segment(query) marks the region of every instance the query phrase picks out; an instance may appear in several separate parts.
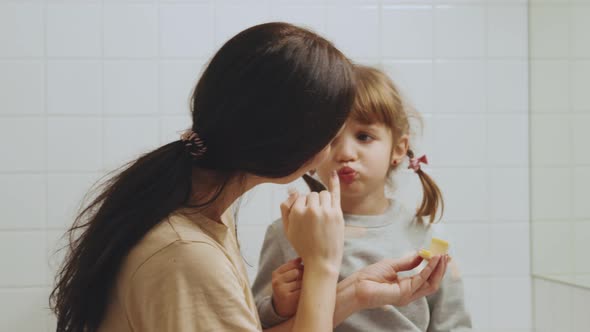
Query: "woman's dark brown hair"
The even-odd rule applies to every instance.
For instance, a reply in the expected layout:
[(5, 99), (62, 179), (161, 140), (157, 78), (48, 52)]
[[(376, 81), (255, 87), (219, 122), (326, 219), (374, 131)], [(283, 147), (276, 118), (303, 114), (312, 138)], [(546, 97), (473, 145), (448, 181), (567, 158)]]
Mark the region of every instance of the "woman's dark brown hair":
[[(51, 295), (51, 305), (57, 316), (57, 331), (96, 331), (104, 316), (118, 273), (125, 257), (149, 230), (174, 211), (183, 207), (205, 206), (217, 198), (230, 179), (246, 173), (269, 178), (280, 178), (292, 174), (324, 148), (336, 134), (346, 120), (354, 98), (354, 83), (351, 65), (346, 57), (329, 42), (312, 32), (286, 23), (268, 23), (249, 28), (227, 41), (213, 57), (198, 82), (191, 100), (192, 128), (205, 143), (207, 150), (200, 158), (192, 158), (181, 140), (172, 142), (142, 156), (128, 165), (105, 183), (95, 199), (80, 212), (69, 232), (70, 242), (66, 259), (56, 278), (56, 285)], [(193, 173), (201, 170), (214, 171), (219, 183), (212, 198), (194, 205), (191, 194), (200, 189), (193, 179)]]

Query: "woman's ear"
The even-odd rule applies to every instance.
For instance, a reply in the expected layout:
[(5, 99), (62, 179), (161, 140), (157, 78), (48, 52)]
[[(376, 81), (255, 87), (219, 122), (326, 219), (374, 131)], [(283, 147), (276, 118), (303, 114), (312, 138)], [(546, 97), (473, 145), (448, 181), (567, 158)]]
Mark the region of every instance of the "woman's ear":
[(394, 146), (393, 147), (391, 157), (391, 165), (395, 167), (399, 164), (400, 164), (404, 157), (406, 157), (408, 149), (409, 149), (409, 135), (406, 134), (401, 136), (398, 140), (396, 145)]

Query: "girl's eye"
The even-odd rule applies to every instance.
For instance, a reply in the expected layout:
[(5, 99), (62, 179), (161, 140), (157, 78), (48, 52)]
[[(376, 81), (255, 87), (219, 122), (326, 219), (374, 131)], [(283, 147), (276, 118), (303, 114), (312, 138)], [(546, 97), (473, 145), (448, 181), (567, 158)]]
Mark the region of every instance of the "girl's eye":
[(357, 135), (357, 139), (363, 142), (367, 142), (372, 140), (373, 139), (370, 135), (363, 133), (361, 133)]

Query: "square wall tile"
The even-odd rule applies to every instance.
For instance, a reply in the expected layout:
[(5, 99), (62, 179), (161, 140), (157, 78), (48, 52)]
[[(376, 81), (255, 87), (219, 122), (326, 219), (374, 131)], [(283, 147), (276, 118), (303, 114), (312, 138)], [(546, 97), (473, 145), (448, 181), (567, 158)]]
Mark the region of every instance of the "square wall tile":
[(46, 149), (45, 145), (46, 137), (45, 119), (36, 117), (24, 117), (22, 118), (3, 118), (0, 122), (0, 156), (2, 156), (2, 161), (0, 164), (0, 171), (43, 171), (46, 167)]
[(590, 220), (590, 204), (587, 203), (590, 197), (588, 193), (588, 188), (590, 188), (590, 164), (589, 166), (579, 167), (574, 168), (573, 173), (573, 214), (576, 219), (581, 219)]
[(0, 92), (0, 115), (4, 115), (8, 114), (15, 115), (40, 115), (45, 113), (45, 67), (42, 61), (0, 61)]
[(0, 3), (0, 46), (0, 57), (35, 57), (44, 55), (44, 12), (43, 3), (34, 3), (10, 2), (10, 3)]
[(528, 60), (488, 60), (487, 65), (486, 83), (487, 87), (487, 109), (491, 112), (516, 113), (527, 114), (529, 103), (528, 97), (529, 85), (529, 65)]
[(99, 61), (58, 61), (49, 61), (47, 70), (48, 114), (85, 115), (98, 115), (102, 114), (103, 99), (103, 64)]
[(531, 82), (530, 83), (531, 109), (532, 113), (549, 112), (567, 112), (570, 104), (570, 89), (569, 62), (564, 60), (531, 60), (530, 65)]
[(84, 4), (76, 3), (50, 3), (47, 8), (47, 48), (48, 56), (89, 56), (98, 57), (102, 55), (102, 41), (101, 37), (102, 11), (101, 5), (97, 3), (88, 3)]
[(413, 106), (421, 113), (433, 113), (433, 63), (430, 61), (388, 61), (383, 64), (383, 69), (390, 77), (405, 99), (407, 103)]
[(532, 4), (529, 11), (530, 31), (535, 32), (530, 35), (530, 47), (531, 57), (535, 59), (555, 57), (567, 57), (569, 54), (570, 41), (569, 34), (569, 25), (570, 17), (568, 7), (563, 5), (545, 4)]
[(476, 331), (488, 328), (490, 325), (491, 301), (491, 280), (486, 277), (464, 277), (465, 295), (465, 301), (466, 307), (471, 315), (473, 327)]
[(588, 218), (584, 221), (572, 222), (573, 231), (574, 235), (574, 266), (575, 264), (574, 270), (577, 275), (583, 274), (588, 275), (590, 274), (590, 261), (588, 258), (588, 244), (590, 241), (590, 218)]
[(531, 225), (532, 249), (533, 253), (532, 262), (532, 270), (534, 274), (541, 275), (570, 275), (574, 273), (575, 264), (574, 245), (571, 240), (574, 236), (573, 232), (573, 228), (570, 222), (564, 220), (554, 222), (534, 221)]
[(211, 57), (214, 51), (214, 34), (212, 33), (214, 26), (214, 8), (212, 3), (203, 3), (201, 4), (162, 4), (160, 7), (160, 25), (159, 29), (160, 37), (160, 56), (171, 57), (179, 56), (207, 58)]
[(249, 3), (228, 1), (216, 4), (215, 11), (215, 44), (214, 49), (216, 50), (232, 37), (249, 27), (270, 21), (270, 10), (269, 6), (263, 3)]
[(549, 167), (543, 168), (534, 166), (531, 170), (531, 212), (533, 221), (542, 220), (566, 220), (572, 216), (572, 173), (569, 167)]
[[(456, 5), (461, 5), (470, 4), (476, 6), (480, 6), (486, 1), (484, 0), (431, 0), (434, 4), (445, 5), (451, 4)], [(514, 1), (518, 1), (520, 0), (516, 0)], [(492, 1), (494, 0), (489, 0)]]
[(328, 7), (326, 24), (327, 34), (327, 38), (331, 41), (346, 55), (354, 59), (378, 57), (379, 53), (379, 14), (377, 6), (367, 5), (340, 5)]
[(158, 66), (156, 62), (152, 61), (109, 61), (104, 63), (104, 108), (105, 114), (126, 115), (156, 114), (158, 105)]
[(434, 19), (432, 6), (420, 5), (400, 5), (396, 6), (386, 6), (381, 9), (381, 42), (382, 56), (388, 57), (405, 58), (431, 58), (433, 55), (433, 25)]
[(273, 201), (273, 186), (266, 184), (255, 187), (247, 192), (242, 198), (239, 205), (239, 217), (241, 225), (262, 225), (266, 226), (272, 222), (271, 212)]
[(158, 25), (157, 8), (155, 4), (113, 4), (109, 3), (104, 5), (103, 24), (104, 52), (104, 56), (109, 57), (152, 57), (157, 55), (158, 51), (157, 41), (158, 37), (157, 23)]
[(48, 191), (47, 195), (48, 207), (48, 228), (66, 229), (71, 227), (77, 214), (82, 206), (83, 202), (85, 207), (95, 195), (86, 196), (100, 178), (100, 173), (70, 173), (66, 174), (48, 174)]
[(487, 260), (481, 258), (486, 257), (490, 257), (491, 252), (490, 239), (490, 225), (473, 222), (468, 224), (445, 224), (445, 233), (449, 240), (450, 244), (450, 249), (454, 256), (453, 259), (456, 263), (460, 271), (466, 276), (487, 276), (492, 272), (490, 264)]
[(53, 286), (55, 285), (58, 272), (63, 263), (69, 249), (68, 247), (69, 243), (69, 234), (64, 230), (57, 231), (55, 230), (48, 230), (46, 233), (46, 241), (47, 245), (45, 251), (45, 261), (48, 271), (46, 281), (47, 285)]
[(47, 320), (51, 314), (48, 308), (48, 303), (49, 291), (43, 288), (23, 289), (0, 289), (0, 309), (3, 313), (0, 323), (0, 331), (46, 331)]
[(439, 5), (435, 7), (434, 27), (435, 29), (435, 56), (447, 58), (460, 57), (480, 57), (485, 55), (485, 6)]
[(590, 324), (590, 315), (588, 315), (587, 309), (590, 305), (590, 292), (586, 289), (574, 289), (572, 296), (572, 306), (573, 310), (572, 314), (573, 318), (573, 331), (582, 331), (587, 328)]
[(485, 164), (486, 138), (486, 120), (484, 116), (461, 115), (453, 116), (450, 115), (433, 117), (432, 126), (434, 140), (433, 147), (433, 151), (429, 151), (433, 166), (481, 166)]
[(515, 3), (515, 1), (509, 1), (505, 4), (499, 3), (492, 3), (487, 9), (487, 52), (488, 56), (506, 56), (524, 58), (528, 56), (528, 24), (527, 17), (528, 11), (526, 3)]
[(101, 169), (102, 155), (102, 119), (98, 117), (70, 118), (66, 117), (48, 118), (48, 136), (47, 140), (48, 158), (48, 169), (51, 171), (97, 171)]
[(473, 167), (475, 168), (455, 168), (437, 169), (436, 172), (428, 172), (435, 180), (443, 193), (445, 205), (445, 210), (443, 220), (447, 222), (481, 222), (489, 220), (489, 195), (488, 190), (489, 186), (487, 173), (485, 168)]
[(579, 112), (585, 112), (586, 114), (590, 114), (590, 95), (588, 92), (588, 85), (590, 81), (590, 58), (585, 60), (574, 60), (570, 61), (571, 73), (571, 106), (574, 111)]
[(590, 152), (588, 148), (588, 142), (590, 142), (590, 132), (588, 129), (590, 125), (590, 113), (588, 116), (584, 115), (576, 116), (572, 117), (572, 140), (573, 144), (572, 149), (573, 160), (572, 161), (574, 165), (582, 166), (583, 165), (590, 165)]
[[(491, 225), (491, 269), (494, 276), (500, 277), (504, 277), (508, 276), (529, 279), (530, 271), (530, 259), (529, 224), (526, 220), (521, 222), (514, 222), (503, 224), (497, 224)], [(530, 284), (526, 292), (530, 299)], [(503, 326), (506, 327), (522, 327), (520, 326)], [(519, 292), (520, 295), (525, 295)]]
[(157, 118), (132, 118), (134, 117), (118, 118), (105, 118), (104, 140), (105, 148), (104, 162), (106, 170), (111, 170), (118, 168), (135, 159), (140, 155), (150, 151), (158, 147), (159, 141), (159, 128)]
[(532, 310), (531, 295), (532, 291), (531, 278), (528, 276), (517, 278), (491, 278), (491, 324), (492, 328), (501, 329), (528, 329), (532, 328)]
[(487, 117), (487, 157), (488, 165), (516, 166), (523, 167), (528, 166), (529, 149), (528, 116), (524, 114), (520, 115), (493, 115)]
[(531, 142), (531, 162), (535, 167), (554, 166), (560, 166), (564, 167), (570, 165), (572, 161), (572, 143), (571, 138), (572, 124), (569, 116), (556, 114), (558, 115), (533, 114), (531, 117), (531, 123), (530, 127), (531, 133), (530, 138)]
[(535, 292), (534, 296), (535, 320), (535, 325), (536, 331), (542, 332), (565, 331), (574, 331), (572, 328), (572, 289), (571, 287), (548, 281), (536, 279), (534, 283)]
[(529, 192), (529, 168), (492, 168), (490, 172), (490, 181), (491, 199), (490, 197), (491, 220), (495, 223), (529, 220), (529, 211), (530, 207)]
[(287, 22), (310, 29), (320, 34), (326, 33), (326, 5), (318, 4), (317, 1), (300, 1), (298, 2), (288, 1), (282, 2), (271, 2), (271, 20), (274, 21)]
[[(45, 252), (46, 248), (45, 231), (34, 231), (20, 232), (0, 232), (0, 259), (3, 263), (3, 271), (0, 275), (0, 287), (14, 287), (41, 286), (46, 284), (47, 269)], [(15, 255), (15, 248), (18, 248), (18, 255)]]
[(47, 205), (46, 186), (46, 177), (43, 175), (11, 174), (0, 174), (0, 228), (5, 229), (11, 228), (18, 229), (36, 228), (37, 229), (44, 228), (46, 224), (46, 209)]
[(190, 115), (190, 99), (202, 72), (205, 70), (205, 63), (201, 61), (161, 61), (159, 65), (160, 76), (159, 77), (160, 113), (168, 115)]
[(436, 106), (435, 113), (481, 113), (486, 112), (485, 63), (482, 61), (464, 60), (466, 61), (436, 61), (434, 69), (434, 102)]
[(569, 7), (571, 11), (571, 28), (570, 26), (572, 56), (577, 57), (590, 57), (590, 38), (588, 34), (590, 30), (590, 23), (588, 19), (590, 16), (590, 1), (586, 1), (585, 3), (577, 3), (574, 1)]
[(160, 118), (160, 144), (166, 144), (180, 139), (180, 135), (185, 131), (190, 128), (192, 124), (192, 120), (188, 114), (184, 116), (164, 116)]

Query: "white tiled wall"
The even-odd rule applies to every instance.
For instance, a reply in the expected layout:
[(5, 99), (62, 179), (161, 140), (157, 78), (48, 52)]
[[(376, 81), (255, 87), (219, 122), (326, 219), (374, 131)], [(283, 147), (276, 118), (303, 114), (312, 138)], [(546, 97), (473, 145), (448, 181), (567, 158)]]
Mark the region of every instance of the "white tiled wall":
[(538, 331), (586, 331), (590, 327), (586, 308), (590, 305), (590, 262), (586, 254), (587, 243), (590, 239), (590, 216), (588, 188), (590, 184), (590, 158), (588, 126), (590, 122), (590, 106), (588, 90), (590, 82), (590, 38), (588, 38), (590, 10), (590, 0), (552, 1), (531, 1), (530, 11), (531, 111), (531, 203), (532, 271), (534, 275), (534, 322)]
[[(528, 227), (528, 119), (527, 0), (417, 0), (279, 1), (135, 0), (73, 1), (59, 0), (0, 0), (0, 263), (0, 331), (31, 331), (52, 330), (54, 322), (47, 315), (47, 295), (58, 256), (50, 255), (88, 187), (102, 174), (143, 151), (177, 138), (178, 132), (188, 126), (188, 96), (204, 63), (226, 39), (247, 26), (276, 19), (306, 25), (326, 36), (356, 61), (382, 65), (425, 118), (425, 130), (420, 150), (431, 158), (430, 173), (441, 183), (446, 199), (445, 233), (451, 241), (465, 279), (467, 300), (477, 328), (520, 329), (531, 327)], [(255, 272), (259, 248), (267, 224), (279, 215), (278, 205), (286, 195), (283, 187), (267, 185), (256, 189), (245, 198), (240, 211), (240, 239), (252, 276)], [(417, 192), (415, 174), (405, 173), (399, 176), (402, 200)], [(586, 93), (578, 86), (575, 105), (589, 105)], [(578, 27), (578, 34), (585, 37), (584, 26)], [(560, 63), (543, 67), (550, 72)], [(580, 126), (577, 135), (586, 135)]]
[(587, 331), (590, 324), (590, 317), (587, 309), (590, 305), (590, 290), (587, 288), (580, 288), (569, 285), (537, 278), (534, 278), (534, 293), (535, 321), (536, 331), (541, 332), (568, 331), (576, 332), (581, 331)]

